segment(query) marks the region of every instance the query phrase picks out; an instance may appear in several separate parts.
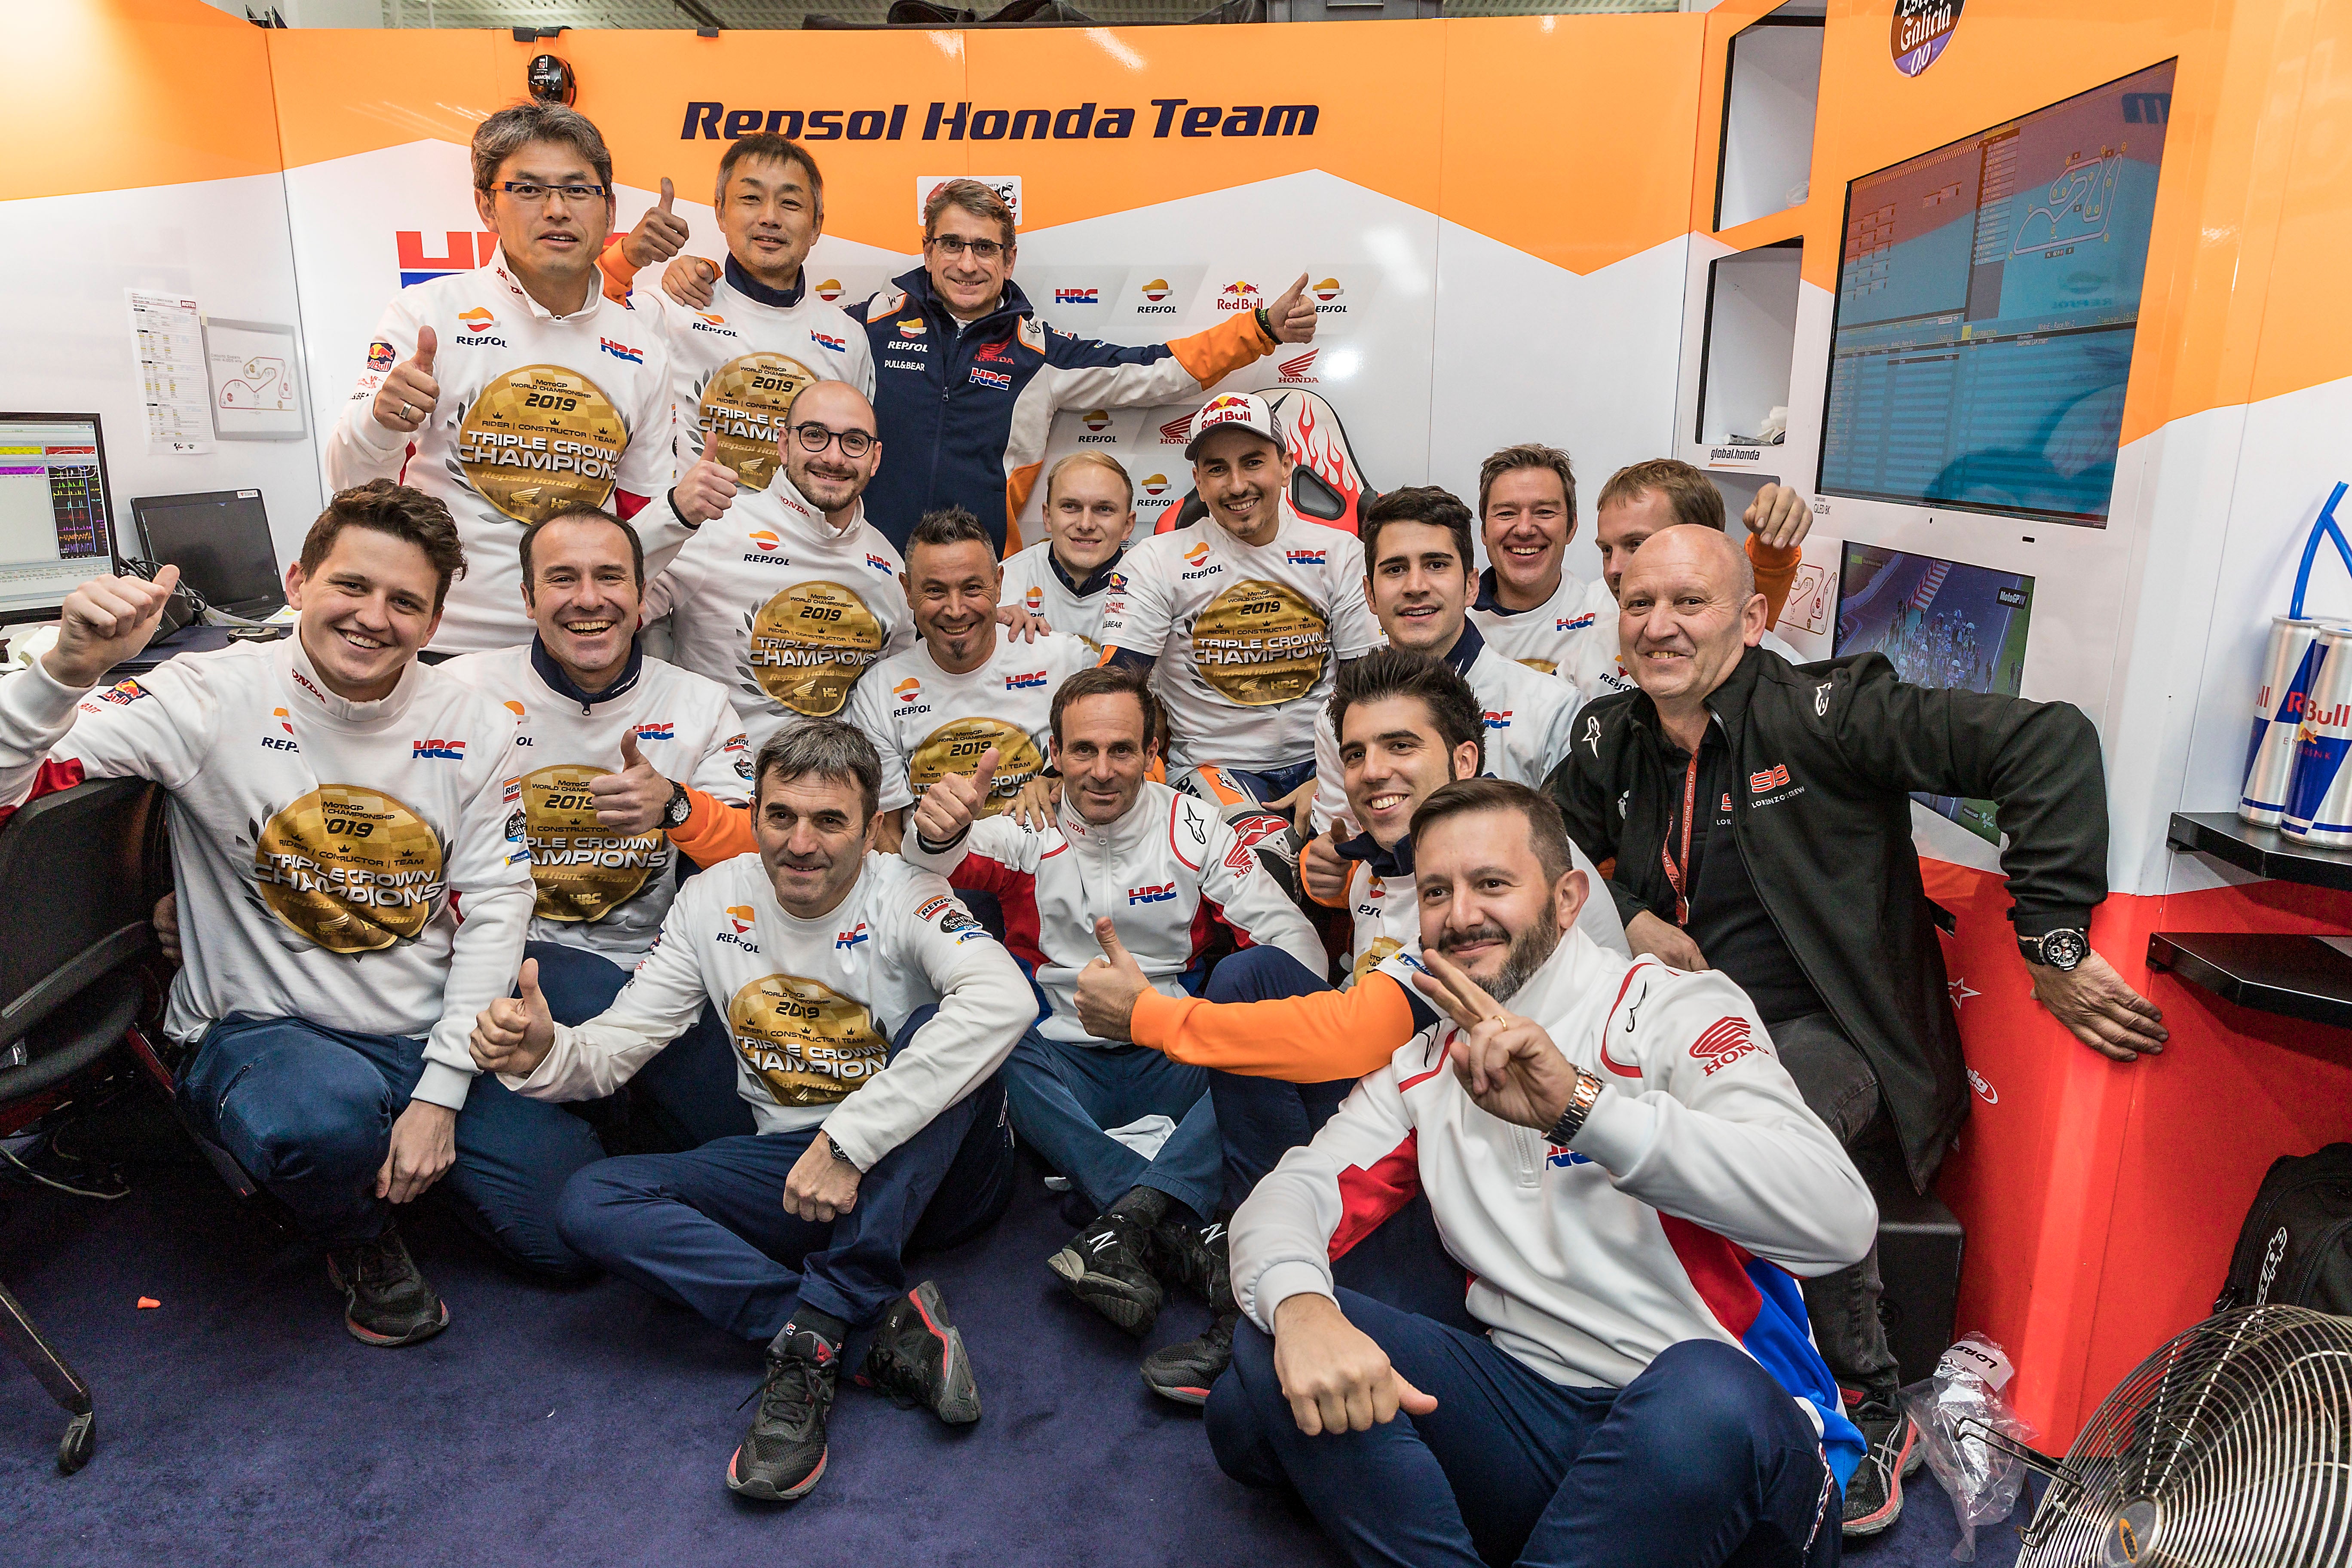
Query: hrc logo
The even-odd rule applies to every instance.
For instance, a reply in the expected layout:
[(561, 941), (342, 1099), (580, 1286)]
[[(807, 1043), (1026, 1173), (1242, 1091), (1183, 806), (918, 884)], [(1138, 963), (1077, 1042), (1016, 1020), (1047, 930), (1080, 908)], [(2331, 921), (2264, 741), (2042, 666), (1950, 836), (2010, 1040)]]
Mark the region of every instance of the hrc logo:
[(999, 390), (1010, 390), (1011, 377), (1009, 374), (993, 371), (974, 365), (970, 372), (970, 382)]
[(867, 923), (861, 921), (849, 930), (839, 932), (836, 938), (836, 951), (845, 951), (870, 940)]
[(1055, 291), (1055, 304), (1059, 305), (1092, 305), (1099, 302), (1097, 288), (1073, 289), (1057, 288)]
[(1171, 882), (1129, 889), (1128, 894), (1130, 906), (1173, 900), (1175, 897), (1175, 884)]
[(413, 742), (413, 759), (426, 759), (464, 760), (465, 741), (435, 738)]
[(641, 741), (667, 741), (675, 739), (674, 724), (670, 721), (653, 721), (636, 725), (636, 734)]
[(1777, 764), (1769, 770), (1751, 773), (1748, 780), (1751, 794), (1760, 795), (1768, 793), (1774, 788), (1786, 786), (1791, 782), (1789, 771), (1785, 764)]
[(643, 351), (619, 344), (608, 339), (600, 338), (600, 346), (603, 351), (626, 363), (643, 364)]
[(1492, 731), (1511, 727), (1513, 710), (1485, 710), (1483, 715), (1485, 726)]
[(866, 563), (870, 567), (883, 573), (887, 575), (892, 574), (892, 569), (888, 562), (869, 552), (866, 556)]
[(810, 335), (812, 342), (835, 353), (845, 353), (846, 348), (845, 339), (827, 334), (812, 330)]
[(1595, 624), (1596, 616), (1594, 613), (1588, 612), (1579, 616), (1556, 618), (1555, 633), (1568, 633), (1590, 628)]
[(1015, 675), (1008, 674), (1005, 679), (1005, 688), (1008, 691), (1044, 689), (1047, 683), (1046, 672), (1040, 671)]
[(1292, 549), (1286, 552), (1286, 563), (1292, 565), (1321, 567), (1327, 563), (1328, 552), (1322, 550), (1308, 550)]

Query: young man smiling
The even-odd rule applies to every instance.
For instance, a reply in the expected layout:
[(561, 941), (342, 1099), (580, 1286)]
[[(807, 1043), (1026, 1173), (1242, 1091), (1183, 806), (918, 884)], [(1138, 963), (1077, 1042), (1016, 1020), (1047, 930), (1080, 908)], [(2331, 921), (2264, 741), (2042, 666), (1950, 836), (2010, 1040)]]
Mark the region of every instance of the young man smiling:
[(1048, 538), (1020, 551), (1004, 562), (1004, 592), (1010, 602), (1044, 619), (1054, 631), (1080, 637), (1098, 651), (1102, 646), (1101, 626), (1110, 582), (1125, 553), (1135, 521), (1133, 481), (1122, 466), (1107, 453), (1090, 450), (1070, 454), (1056, 462), (1046, 477), (1044, 510)]

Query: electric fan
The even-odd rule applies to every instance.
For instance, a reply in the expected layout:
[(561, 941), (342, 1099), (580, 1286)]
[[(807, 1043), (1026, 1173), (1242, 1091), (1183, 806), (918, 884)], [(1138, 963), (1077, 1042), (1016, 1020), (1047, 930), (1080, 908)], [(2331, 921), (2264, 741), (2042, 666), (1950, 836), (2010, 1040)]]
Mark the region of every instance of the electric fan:
[(2063, 1460), (2053, 1460), (1970, 1422), (1969, 1430), (2052, 1479), (2023, 1537), (2021, 1568), (2339, 1568), (2352, 1558), (2352, 1320), (2275, 1304), (2223, 1312), (2179, 1335), (2148, 1357), (2100, 1405)]

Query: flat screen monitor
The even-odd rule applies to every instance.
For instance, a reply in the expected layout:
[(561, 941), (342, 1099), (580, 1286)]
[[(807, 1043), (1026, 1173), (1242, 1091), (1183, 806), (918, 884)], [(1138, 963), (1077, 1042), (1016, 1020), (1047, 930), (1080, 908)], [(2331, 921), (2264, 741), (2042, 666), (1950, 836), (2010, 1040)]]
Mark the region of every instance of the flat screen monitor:
[(115, 543), (100, 420), (96, 414), (0, 413), (0, 624), (54, 619), (67, 595), (91, 576), (116, 571)]
[[(1938, 689), (1958, 689), (2013, 697), (2020, 693), (2035, 580), (2031, 576), (1849, 542), (1843, 547), (1832, 655), (1882, 652), (1906, 681)], [(1991, 801), (1921, 794), (1913, 798), (1997, 846), (2000, 838)]]
[(263, 498), (257, 489), (132, 499), (131, 506), (149, 556), (159, 563), (179, 565), (185, 582), (210, 605), (236, 616), (265, 617), (285, 603)]
[(1850, 183), (1838, 283), (1819, 485), (1824, 493), (2103, 526), (2108, 511), (2175, 69), (2168, 61)]

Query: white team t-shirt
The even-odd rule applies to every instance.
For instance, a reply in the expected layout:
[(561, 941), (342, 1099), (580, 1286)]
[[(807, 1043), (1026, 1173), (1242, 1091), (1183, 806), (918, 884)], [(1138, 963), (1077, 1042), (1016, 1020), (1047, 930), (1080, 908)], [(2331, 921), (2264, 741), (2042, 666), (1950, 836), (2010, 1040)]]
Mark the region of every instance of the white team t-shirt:
[(1046, 764), (1053, 693), (1064, 679), (1097, 662), (1084, 640), (1056, 633), (1025, 643), (998, 632), (993, 652), (977, 669), (959, 675), (946, 672), (922, 642), (878, 665), (858, 682), (845, 717), (874, 741), (884, 768), (879, 806), (886, 811), (909, 805), (947, 773), (972, 773), (991, 746), (1000, 753), (985, 816), (1001, 813)]
[(1479, 602), (1469, 607), (1467, 616), (1495, 651), (1548, 676), (1575, 663), (1586, 646), (1599, 634), (1604, 608), (1613, 626), (1614, 604), (1604, 581), (1586, 582), (1564, 571), (1554, 593), (1541, 605), (1524, 612), (1503, 611), (1491, 598), (1492, 568), (1483, 574)]
[[(1018, 605), (1031, 614), (1044, 616), (1051, 630), (1081, 637), (1099, 653), (1103, 644), (1101, 630), (1105, 605), (1111, 595), (1107, 581), (1084, 596), (1072, 590), (1050, 557), (1051, 542), (1049, 539), (1026, 547), (1004, 561), (1001, 602)], [(1125, 558), (1116, 557), (1106, 572), (1096, 576), (1107, 579), (1108, 573), (1118, 571)]]

